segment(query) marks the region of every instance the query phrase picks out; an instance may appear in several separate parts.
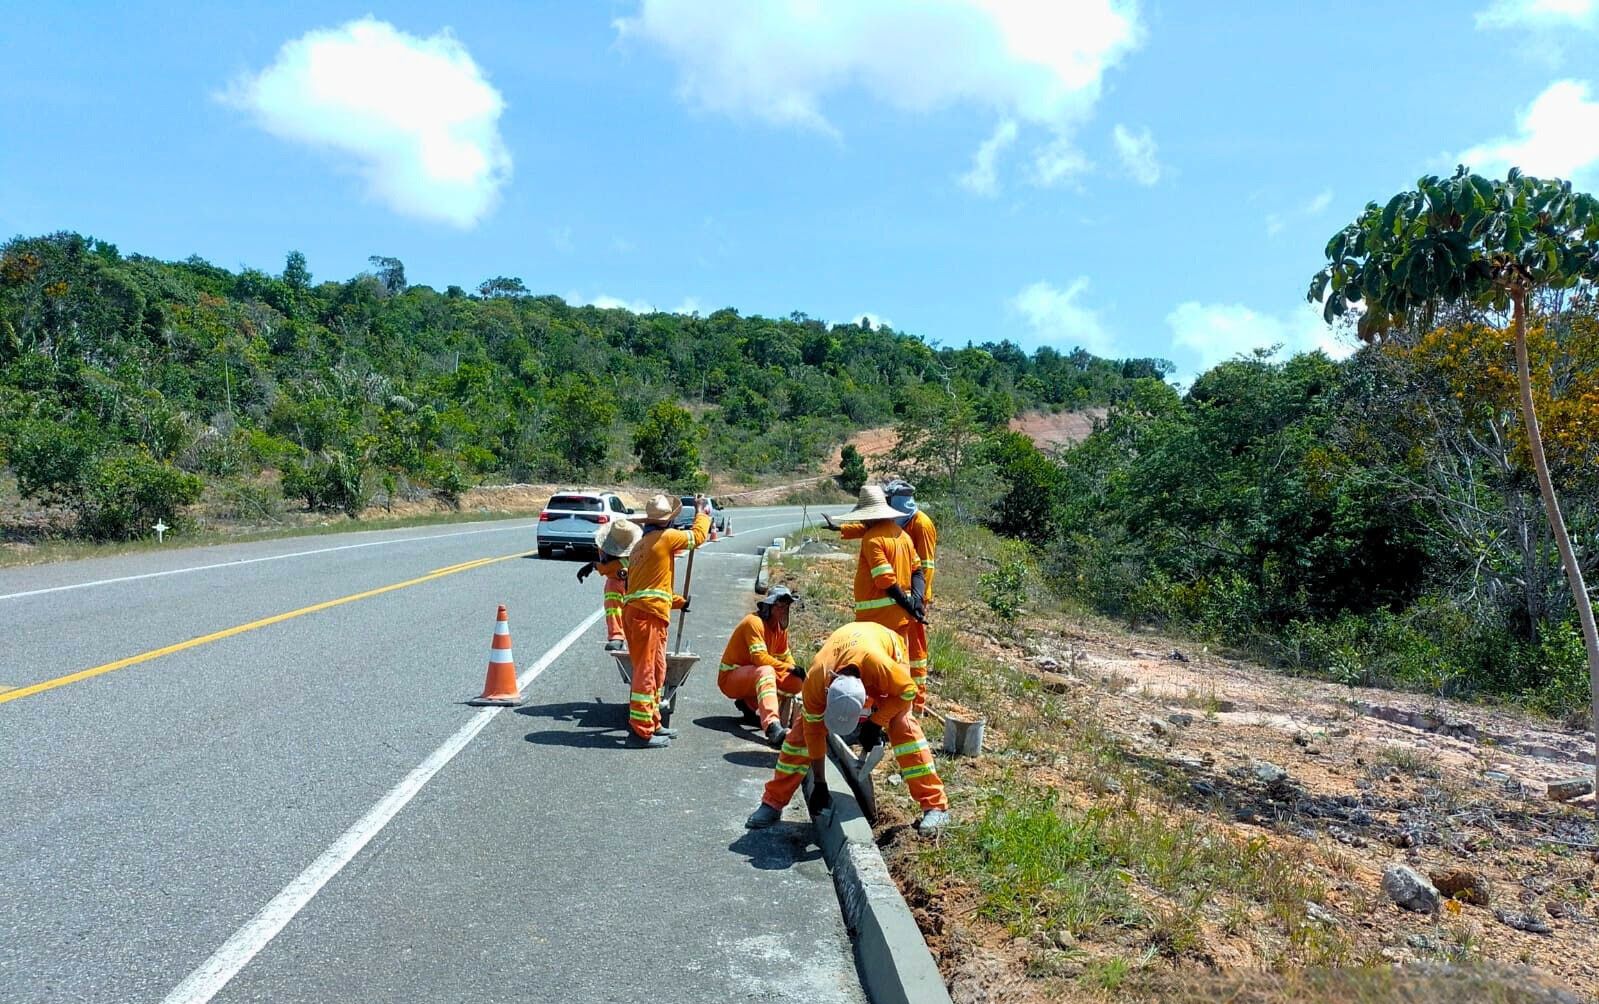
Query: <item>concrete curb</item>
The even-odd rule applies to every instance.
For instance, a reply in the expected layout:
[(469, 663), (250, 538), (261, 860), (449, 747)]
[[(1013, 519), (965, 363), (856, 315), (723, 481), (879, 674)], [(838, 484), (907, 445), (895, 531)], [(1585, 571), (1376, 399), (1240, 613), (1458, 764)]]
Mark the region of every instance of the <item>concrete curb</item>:
[(948, 1004), (951, 1000), (929, 949), (876, 844), (872, 830), (842, 774), (828, 757), (824, 762), (834, 808), (814, 821), (824, 858), (832, 874), (846, 926), (854, 940), (858, 968), (867, 996), (875, 1004)]

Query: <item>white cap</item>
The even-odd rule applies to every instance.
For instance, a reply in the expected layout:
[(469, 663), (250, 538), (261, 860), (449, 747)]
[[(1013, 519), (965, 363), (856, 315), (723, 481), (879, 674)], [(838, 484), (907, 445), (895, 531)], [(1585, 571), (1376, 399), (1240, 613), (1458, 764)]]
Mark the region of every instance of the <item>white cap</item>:
[(841, 735), (847, 735), (856, 729), (865, 703), (866, 695), (862, 681), (856, 676), (840, 675), (829, 685), (824, 716), (825, 724), (831, 732)]

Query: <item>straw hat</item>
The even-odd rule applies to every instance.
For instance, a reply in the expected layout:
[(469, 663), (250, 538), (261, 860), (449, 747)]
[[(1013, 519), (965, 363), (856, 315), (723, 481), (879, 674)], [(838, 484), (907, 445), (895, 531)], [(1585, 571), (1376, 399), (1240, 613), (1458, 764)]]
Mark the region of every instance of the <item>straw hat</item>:
[(635, 523), (624, 519), (618, 519), (608, 525), (597, 530), (595, 537), (596, 544), (600, 551), (610, 557), (620, 557), (628, 555), (633, 547), (643, 536), (642, 528)]
[(658, 524), (669, 523), (678, 513), (682, 507), (681, 497), (662, 494), (657, 494), (650, 499), (646, 505), (644, 517), (642, 522), (646, 524)]
[(883, 488), (875, 485), (866, 485), (860, 489), (857, 506), (852, 510), (834, 519), (841, 522), (865, 522), (889, 519), (897, 519), (906, 514), (895, 509), (887, 502)]

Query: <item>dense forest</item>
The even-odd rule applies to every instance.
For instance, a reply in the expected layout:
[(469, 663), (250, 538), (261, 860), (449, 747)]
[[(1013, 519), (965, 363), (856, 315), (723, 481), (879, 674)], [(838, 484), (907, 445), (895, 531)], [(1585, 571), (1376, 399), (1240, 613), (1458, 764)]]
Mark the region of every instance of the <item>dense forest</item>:
[(280, 273), (222, 268), (195, 257), (177, 263), (121, 253), (114, 244), (69, 233), (11, 240), (0, 251), (0, 461), (10, 464), (22, 494), (74, 512), (76, 532), (102, 538), (144, 533), (156, 516), (172, 521), (204, 491), (229, 491), (245, 510), (261, 494), (260, 471), (281, 471), (281, 492), (310, 507), (358, 512), (374, 493), (425, 489), (453, 499), (472, 481), (490, 476), (513, 481), (644, 478), (682, 488), (704, 483), (709, 471), (747, 478), (816, 469), (850, 430), (893, 422), (931, 398), (960, 397), (991, 425), (1027, 408), (1072, 408), (1109, 401), (1130, 378), (1161, 376), (1169, 367), (1159, 360), (1110, 361), (1043, 348), (1030, 355), (1009, 343), (938, 349), (911, 335), (858, 323), (830, 325), (798, 313), (776, 320), (722, 309), (703, 317), (568, 305), (557, 297), (531, 295), (520, 277), (491, 277), (472, 290), (411, 285), (398, 259), (374, 255), (371, 271), (339, 282), (314, 282), (304, 256), (290, 252)]

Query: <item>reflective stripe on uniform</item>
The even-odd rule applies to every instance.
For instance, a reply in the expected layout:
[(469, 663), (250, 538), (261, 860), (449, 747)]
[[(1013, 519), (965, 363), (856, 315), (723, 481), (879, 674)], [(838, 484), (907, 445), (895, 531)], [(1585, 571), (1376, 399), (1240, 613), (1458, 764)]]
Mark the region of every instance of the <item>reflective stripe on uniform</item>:
[(825, 716), (821, 714), (814, 714), (807, 712), (802, 712), (803, 720), (808, 723), (821, 723), (824, 719)]
[(720, 663), (718, 668), (720, 672), (726, 672), (734, 670), (738, 668), (737, 666), (725, 663)]
[(895, 756), (900, 757), (912, 754), (925, 749), (929, 748), (929, 742), (924, 738), (895, 746), (893, 750)]
[(785, 741), (782, 745), (781, 749), (781, 753), (804, 758), (808, 756), (808, 748), (804, 746), (794, 746)]
[(646, 589), (626, 594), (625, 599), (626, 602), (631, 602), (638, 599), (661, 599), (670, 603), (673, 598), (673, 594), (669, 591), (650, 589)]
[(891, 574), (894, 570), (891, 564), (887, 563), (872, 567), (869, 571), (869, 575), (875, 578), (880, 575)]
[(809, 772), (809, 764), (789, 764), (779, 761), (776, 767), (776, 772), (783, 774), (796, 774), (803, 775)]
[(652, 694), (636, 692), (630, 692), (630, 702), (641, 704), (648, 706), (653, 704), (656, 697)]
[(928, 658), (910, 660), (909, 665), (911, 669), (926, 669), (928, 665)]
[(649, 722), (654, 720), (654, 716), (649, 711), (639, 711), (630, 709), (629, 714), (630, 720), (642, 721)]
[(877, 609), (895, 605), (895, 600), (888, 597), (878, 599), (861, 601), (856, 602), (855, 609), (858, 611)]
[(901, 773), (902, 778), (907, 781), (932, 774), (934, 770), (933, 763), (926, 763), (918, 765), (902, 768)]
[(913, 700), (917, 693), (917, 688), (913, 685), (904, 690), (901, 695), (901, 698), (907, 700)]
[(764, 643), (756, 641), (750, 644), (748, 649), (750, 653), (763, 652), (767, 652), (767, 647)]
[(936, 561), (932, 559), (923, 559), (921, 562), (921, 567), (925, 570), (936, 570)]

